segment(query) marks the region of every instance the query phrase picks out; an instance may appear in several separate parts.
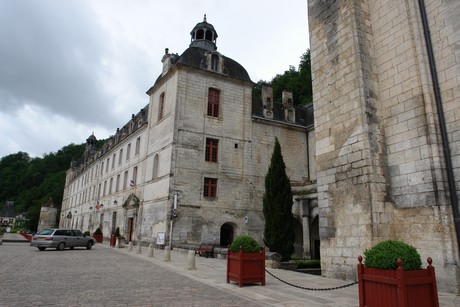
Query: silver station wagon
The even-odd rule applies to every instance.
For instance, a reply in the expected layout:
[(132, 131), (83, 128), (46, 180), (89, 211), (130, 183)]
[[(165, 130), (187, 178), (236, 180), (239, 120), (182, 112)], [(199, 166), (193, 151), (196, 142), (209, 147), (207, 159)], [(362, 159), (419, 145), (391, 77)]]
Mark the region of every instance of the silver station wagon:
[(36, 247), (41, 251), (43, 251), (47, 248), (55, 248), (60, 251), (66, 248), (72, 249), (76, 247), (85, 247), (89, 251), (96, 242), (96, 241), (93, 237), (84, 235), (80, 230), (72, 229), (45, 229), (33, 235), (30, 245)]

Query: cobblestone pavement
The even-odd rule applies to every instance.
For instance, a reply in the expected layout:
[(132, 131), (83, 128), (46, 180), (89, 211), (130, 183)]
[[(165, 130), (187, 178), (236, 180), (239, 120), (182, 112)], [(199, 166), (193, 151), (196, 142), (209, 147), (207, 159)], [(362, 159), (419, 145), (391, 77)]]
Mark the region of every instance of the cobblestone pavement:
[[(248, 285), (240, 288), (236, 283), (226, 283), (226, 260), (217, 258), (193, 257), (196, 266), (195, 270), (189, 270), (189, 258), (188, 253), (180, 250), (171, 252), (171, 261), (164, 262), (165, 251), (154, 249), (154, 257), (149, 257), (150, 248), (142, 247), (142, 251), (137, 248), (110, 248), (107, 243), (97, 244), (92, 250), (80, 249), (62, 251), (48, 250), (41, 252), (25, 243), (16, 243), (4, 242), (0, 247), (0, 266), (3, 278), (0, 282), (0, 306), (165, 306), (312, 306), (333, 307), (358, 306), (358, 289), (357, 285), (334, 291), (308, 291), (287, 285), (267, 274), (266, 286)], [(324, 289), (343, 285), (350, 282), (284, 270), (269, 269), (269, 272), (286, 281), (298, 286)], [(438, 292), (440, 306), (451, 307), (460, 306), (460, 296), (448, 293)]]
[(201, 282), (187, 278), (177, 273), (143, 259), (137, 259), (126, 254), (116, 252), (112, 249), (97, 245), (91, 250), (82, 249), (66, 250), (59, 252), (51, 249), (41, 252), (25, 243), (4, 243), (0, 247), (0, 266), (3, 278), (0, 282), (0, 306), (7, 306), (261, 306), (261, 305), (223, 290), (213, 288)]

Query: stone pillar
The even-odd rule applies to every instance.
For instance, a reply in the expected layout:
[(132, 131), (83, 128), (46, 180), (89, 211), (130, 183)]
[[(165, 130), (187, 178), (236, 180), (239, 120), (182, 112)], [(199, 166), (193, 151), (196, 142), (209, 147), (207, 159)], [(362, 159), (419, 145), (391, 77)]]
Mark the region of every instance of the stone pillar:
[(187, 263), (188, 270), (196, 270), (195, 263), (195, 251), (193, 250), (189, 250), (188, 254)]
[(150, 243), (149, 246), (149, 254), (148, 256), (150, 257), (154, 257), (154, 247), (152, 243)]
[(171, 253), (170, 246), (166, 246), (164, 252), (164, 262), (168, 262), (171, 261)]

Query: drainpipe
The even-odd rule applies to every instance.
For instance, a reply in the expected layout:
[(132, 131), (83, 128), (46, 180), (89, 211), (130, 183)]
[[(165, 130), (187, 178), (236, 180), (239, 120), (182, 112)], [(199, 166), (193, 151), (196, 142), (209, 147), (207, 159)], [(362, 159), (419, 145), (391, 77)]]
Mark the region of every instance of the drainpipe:
[(424, 34), (428, 56), (435, 100), (437, 110), (442, 142), (447, 175), (449, 191), (457, 240), (457, 247), (460, 253), (460, 222), (458, 202), (455, 180), (451, 158), (448, 137), (442, 102), (434, 55), (433, 50), (428, 22), (427, 14), (426, 13), (424, 0), (419, 0), (419, 7), (423, 26)]

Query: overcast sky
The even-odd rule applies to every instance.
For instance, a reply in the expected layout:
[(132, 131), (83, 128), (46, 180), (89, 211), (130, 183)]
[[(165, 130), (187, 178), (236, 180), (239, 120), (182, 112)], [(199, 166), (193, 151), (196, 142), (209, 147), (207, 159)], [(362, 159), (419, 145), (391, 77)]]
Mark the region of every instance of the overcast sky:
[(0, 0), (0, 157), (21, 151), (40, 157), (47, 153), (54, 152), (71, 143), (80, 144), (93, 132), (99, 140), (114, 134), (117, 128), (127, 123), (133, 113), (137, 112), (149, 102), (146, 93), (161, 72), (161, 59), (167, 47), (171, 53), (181, 54), (190, 45), (190, 32), (197, 23), (202, 21), (204, 13), (218, 33), (217, 46), (220, 53), (235, 60), (245, 67), (254, 83), (262, 79), (268, 81), (278, 73), (282, 73), (292, 65), (297, 68), (302, 54), (309, 46), (306, 0), (171, 0), (165, 1), (143, 0)]

